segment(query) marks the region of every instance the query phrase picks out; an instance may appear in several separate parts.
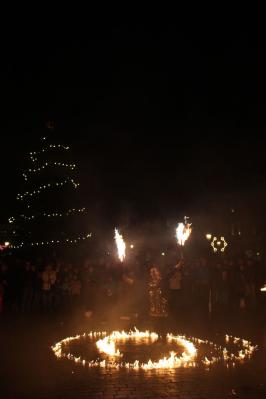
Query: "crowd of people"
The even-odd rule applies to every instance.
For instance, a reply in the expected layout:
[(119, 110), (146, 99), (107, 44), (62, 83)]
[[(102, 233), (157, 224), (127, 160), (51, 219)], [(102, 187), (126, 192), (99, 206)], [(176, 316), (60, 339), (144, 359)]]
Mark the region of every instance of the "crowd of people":
[(156, 316), (156, 311), (152, 310), (152, 286), (157, 287), (164, 302), (164, 310), (162, 315), (159, 310), (157, 316), (177, 315), (185, 310), (203, 310), (213, 313), (239, 311), (247, 312), (256, 309), (260, 309), (263, 294), (260, 290), (266, 280), (266, 270), (263, 263), (245, 259), (230, 260), (218, 257), (210, 259), (203, 258), (191, 260), (179, 260), (177, 264), (160, 267), (147, 261), (134, 263), (130, 265), (112, 262), (101, 259), (97, 261), (88, 259), (80, 264), (71, 264), (61, 260), (55, 260), (51, 262), (29, 262), (11, 258), (7, 261), (0, 260), (0, 314), (16, 312), (27, 313), (75, 312), (79, 309), (90, 315), (97, 314), (103, 316), (112, 309), (116, 309), (123, 318), (135, 314)]

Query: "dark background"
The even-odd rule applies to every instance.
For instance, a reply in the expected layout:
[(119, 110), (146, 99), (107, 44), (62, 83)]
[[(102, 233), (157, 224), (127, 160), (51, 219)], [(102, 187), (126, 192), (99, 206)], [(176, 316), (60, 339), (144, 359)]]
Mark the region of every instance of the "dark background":
[(16, 35), (6, 35), (2, 49), (2, 69), (1, 80), (2, 114), (0, 162), (2, 187), (0, 220), (4, 223), (15, 208), (15, 197), (23, 186), (21, 172), (26, 163), (28, 152), (39, 144), (39, 138), (45, 133), (47, 120), (53, 119), (57, 128), (51, 133), (57, 142), (64, 142), (72, 146), (73, 156), (79, 167), (81, 187), (84, 203), (99, 222), (113, 224), (129, 214), (133, 224), (147, 220), (159, 220), (179, 218), (186, 214), (196, 217), (211, 215), (220, 218), (233, 208), (240, 209), (245, 217), (264, 222), (265, 180), (266, 175), (264, 138), (265, 126), (265, 33), (252, 28), (230, 30), (225, 28), (205, 32), (200, 29), (180, 29), (174, 24), (104, 24), (91, 24), (81, 35), (74, 35), (71, 29), (28, 33), (21, 31)]

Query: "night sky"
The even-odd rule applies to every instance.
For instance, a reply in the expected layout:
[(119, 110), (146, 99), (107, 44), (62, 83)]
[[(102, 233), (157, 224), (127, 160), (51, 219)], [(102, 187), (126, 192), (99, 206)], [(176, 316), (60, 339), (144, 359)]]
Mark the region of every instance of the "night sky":
[(0, 222), (4, 222), (13, 211), (16, 193), (20, 191), (22, 180), (20, 174), (28, 152), (34, 148), (45, 131), (45, 122), (53, 118), (57, 127), (53, 133), (56, 139), (71, 145), (79, 167), (84, 203), (104, 219), (116, 219), (127, 209), (139, 220), (177, 217), (186, 212), (194, 214), (208, 211), (213, 203), (228, 201), (228, 207), (240, 202), (248, 205), (252, 201), (259, 204), (264, 202), (266, 173), (264, 136), (265, 132), (266, 54), (264, 35), (253, 30), (202, 32), (195, 29), (180, 30), (174, 24), (160, 24), (152, 26), (127, 24), (114, 26), (91, 25), (81, 36), (63, 32), (55, 35), (49, 32), (22, 34), (7, 38), (2, 50), (1, 96), (2, 102), (1, 150), (0, 155), (2, 179)]

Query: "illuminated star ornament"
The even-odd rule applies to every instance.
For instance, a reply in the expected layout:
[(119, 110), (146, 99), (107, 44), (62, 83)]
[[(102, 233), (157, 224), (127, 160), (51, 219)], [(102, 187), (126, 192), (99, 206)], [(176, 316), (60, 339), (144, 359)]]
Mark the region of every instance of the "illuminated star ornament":
[(220, 237), (220, 239), (216, 238), (218, 237), (213, 237), (213, 239), (211, 243), (212, 248), (215, 253), (218, 252), (224, 252), (226, 247), (228, 246), (228, 244), (225, 239), (224, 237)]

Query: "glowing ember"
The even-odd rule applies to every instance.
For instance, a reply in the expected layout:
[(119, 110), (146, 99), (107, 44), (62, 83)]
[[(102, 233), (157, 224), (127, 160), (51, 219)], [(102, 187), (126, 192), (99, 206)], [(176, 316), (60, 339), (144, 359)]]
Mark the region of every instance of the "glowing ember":
[[(194, 367), (197, 365), (202, 364), (208, 368), (212, 365), (222, 361), (227, 367), (232, 366), (234, 367), (237, 362), (242, 362), (247, 359), (249, 359), (257, 348), (248, 341), (240, 338), (227, 335), (225, 337), (225, 342), (237, 346), (236, 354), (232, 353), (226, 348), (207, 340), (203, 340), (196, 338), (190, 338), (180, 335), (166, 334), (166, 341), (169, 343), (175, 343), (184, 348), (183, 354), (179, 355), (172, 351), (166, 356), (156, 361), (149, 360), (146, 364), (136, 360), (132, 363), (127, 363), (114, 360), (123, 356), (116, 347), (116, 343), (127, 340), (133, 340), (137, 343), (145, 342), (150, 343), (156, 342), (160, 338), (157, 333), (146, 331), (142, 332), (136, 329), (128, 332), (122, 331), (113, 331), (109, 336), (104, 332), (91, 332), (87, 334), (73, 336), (64, 339), (52, 346), (52, 350), (57, 358), (66, 358), (84, 366), (90, 367), (119, 368), (125, 368), (135, 370), (150, 370), (171, 369), (181, 367)], [(70, 342), (85, 339), (96, 340), (96, 346), (100, 352), (108, 357), (103, 360), (99, 359), (89, 361), (73, 355), (67, 352)], [(202, 359), (198, 358), (198, 354), (196, 345), (208, 345), (212, 350), (212, 354), (214, 351), (218, 354), (209, 358), (205, 355)]]
[(184, 246), (186, 241), (189, 237), (192, 231), (191, 224), (187, 223), (178, 223), (178, 227), (176, 229), (176, 235), (177, 241), (179, 245)]
[(115, 230), (115, 239), (117, 247), (118, 255), (119, 258), (122, 263), (125, 258), (125, 255), (126, 245), (124, 240), (123, 239), (122, 234), (121, 236), (116, 228)]

